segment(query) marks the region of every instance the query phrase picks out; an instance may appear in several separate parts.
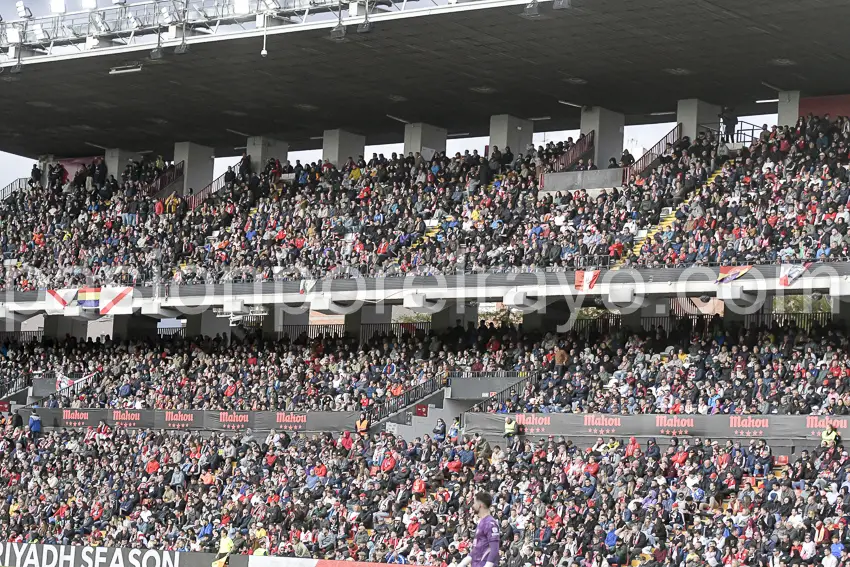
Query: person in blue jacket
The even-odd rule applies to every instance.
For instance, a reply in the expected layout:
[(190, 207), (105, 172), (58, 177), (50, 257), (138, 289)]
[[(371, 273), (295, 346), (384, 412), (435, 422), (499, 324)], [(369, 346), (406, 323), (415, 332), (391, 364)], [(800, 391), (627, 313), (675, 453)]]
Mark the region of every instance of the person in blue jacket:
[(33, 441), (37, 441), (40, 436), (42, 429), (42, 424), (40, 416), (39, 416), (34, 409), (29, 419), (28, 424), (29, 428)]

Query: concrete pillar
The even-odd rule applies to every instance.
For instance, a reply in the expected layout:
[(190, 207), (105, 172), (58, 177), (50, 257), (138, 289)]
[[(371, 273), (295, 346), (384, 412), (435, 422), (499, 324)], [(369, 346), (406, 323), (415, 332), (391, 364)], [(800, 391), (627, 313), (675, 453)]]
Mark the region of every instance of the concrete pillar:
[(223, 335), (229, 338), (232, 330), (230, 326), (228, 317), (217, 317), (215, 313), (211, 308), (202, 313), (193, 315), (186, 315), (186, 337), (195, 337), (200, 335), (213, 338), (219, 334)]
[(474, 326), (478, 326), (478, 306), (464, 303), (465, 302), (447, 302), (446, 306), (442, 311), (432, 314), (431, 327), (432, 331), (442, 332), (453, 328), (459, 323), (466, 329), (471, 322)]
[(323, 159), (327, 159), (331, 163), (338, 167), (347, 161), (349, 157), (355, 160), (360, 156), (364, 155), (365, 147), (365, 137), (340, 129), (333, 130), (325, 130), (323, 134)]
[(522, 326), (524, 331), (538, 331), (544, 333), (552, 332), (557, 333), (557, 327), (568, 322), (570, 317), (571, 312), (569, 306), (565, 300), (551, 302), (542, 309), (538, 311), (523, 314)]
[(184, 175), (183, 194), (188, 195), (191, 188), (196, 194), (212, 182), (214, 167), (214, 149), (191, 142), (176, 142), (174, 148), (174, 161), (176, 165), (184, 161)]
[(720, 120), (721, 106), (710, 104), (697, 99), (685, 99), (678, 101), (677, 110), (677, 121), (682, 124), (682, 134), (691, 140), (695, 139), (698, 133), (707, 130), (704, 126), (709, 125), (716, 129), (719, 128)]
[[(121, 180), (121, 174), (126, 167), (129, 160), (137, 161), (141, 159), (142, 155), (131, 151), (115, 148), (105, 150), (104, 162), (107, 168), (107, 177), (113, 174), (116, 180)], [(73, 177), (75, 171), (69, 171), (69, 174)], [(46, 167), (43, 171), (46, 171)]]
[(344, 316), (345, 329), (346, 333), (361, 340), (363, 336), (363, 325), (389, 324), (392, 323), (393, 313), (393, 306), (383, 303), (364, 305), (360, 310)]
[(490, 119), (490, 128), (489, 145), (491, 150), (496, 146), (500, 151), (504, 151), (505, 147), (509, 147), (514, 155), (521, 154), (528, 155), (528, 146), (532, 144), (534, 131), (533, 122), (515, 117), (507, 114), (493, 115)]
[(629, 313), (621, 313), (621, 324), (624, 329), (636, 332), (643, 332), (642, 321), (642, 307)]
[(425, 159), (431, 159), (434, 153), (444, 152), (446, 148), (447, 130), (424, 123), (405, 124), (404, 139), (404, 154), (405, 156), (412, 152), (414, 155), (420, 151)]
[(288, 154), (289, 144), (285, 142), (262, 136), (252, 136), (247, 139), (246, 150), (251, 159), (252, 170), (259, 173), (265, 168), (265, 164), (272, 158), (280, 160), (282, 164), (286, 161)]
[(778, 94), (778, 108), (777, 125), (781, 127), (784, 126), (794, 126), (799, 118), (800, 114), (799, 108), (800, 104), (800, 91), (780, 91)]
[(112, 318), (111, 330), (109, 334), (113, 340), (130, 340), (148, 339), (155, 340), (159, 339), (158, 326), (159, 321), (154, 318), (142, 315), (117, 315)]
[(618, 162), (622, 156), (624, 137), (624, 128), (625, 122), (624, 115), (598, 106), (581, 108), (581, 134), (587, 134), (594, 131), (594, 162), (600, 170), (606, 168), (610, 158), (614, 157)]
[(63, 340), (69, 336), (75, 338), (79, 341), (86, 341), (88, 337), (88, 321), (60, 315), (50, 316), (44, 315), (44, 336)]

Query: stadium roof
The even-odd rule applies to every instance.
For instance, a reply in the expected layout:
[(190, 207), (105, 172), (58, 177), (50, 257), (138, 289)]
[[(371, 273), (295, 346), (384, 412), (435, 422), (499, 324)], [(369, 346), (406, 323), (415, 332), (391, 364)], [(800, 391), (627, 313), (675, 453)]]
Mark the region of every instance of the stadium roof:
[[(776, 98), (775, 88), (817, 95), (850, 93), (850, 76), (836, 71), (845, 65), (843, 27), (836, 22), (850, 21), (850, 5), (844, 0), (683, 0), (572, 0), (572, 8), (555, 11), (549, 3), (541, 4), (542, 19), (521, 19), (522, 1), (437, 6), (419, 17), (375, 15), (373, 33), (359, 36), (352, 27), (344, 44), (327, 40), (333, 19), (307, 29), (287, 25), (268, 30), (268, 58), (260, 58), (261, 30), (229, 38), (191, 37), (189, 52), (177, 56), (169, 46), (160, 61), (149, 61), (150, 44), (61, 56), (52, 61), (25, 62), (21, 72), (0, 74), (0, 150), (30, 156), (48, 153), (64, 157), (91, 155), (97, 146), (170, 153), (174, 142), (188, 140), (216, 147), (216, 155), (234, 155), (245, 142), (245, 135), (269, 135), (289, 142), (294, 149), (318, 147), (323, 129), (343, 128), (366, 135), (368, 144), (401, 141), (402, 125), (387, 114), (412, 122), (423, 121), (448, 128), (450, 134), (486, 135), (491, 114), (509, 113), (525, 118), (546, 118), (535, 125), (538, 131), (578, 128), (580, 110), (558, 102), (603, 106), (626, 114), (628, 124), (674, 121), (677, 99), (692, 98), (733, 105), (740, 115), (774, 112), (775, 106), (754, 103), (758, 99)], [(111, 68), (144, 61), (143, 71), (110, 76)]]

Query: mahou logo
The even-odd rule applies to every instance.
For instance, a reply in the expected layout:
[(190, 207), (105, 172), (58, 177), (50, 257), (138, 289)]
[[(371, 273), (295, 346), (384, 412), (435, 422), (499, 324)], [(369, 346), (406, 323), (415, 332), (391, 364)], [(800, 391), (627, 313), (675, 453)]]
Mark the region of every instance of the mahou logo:
[(848, 420), (844, 419), (838, 419), (825, 416), (807, 416), (806, 421), (806, 428), (809, 430), (809, 434), (813, 436), (820, 436), (822, 431), (829, 425), (831, 425), (838, 430), (847, 429), (848, 425)]
[(546, 430), (546, 426), (551, 425), (551, 417), (541, 414), (516, 414), (515, 419), (516, 423), (521, 426), (526, 434), (531, 434), (544, 433)]
[(112, 415), (113, 419), (117, 421), (136, 421), (140, 420), (141, 414), (137, 412), (118, 410), (114, 410)]
[(195, 417), (193, 413), (178, 411), (165, 411), (165, 417), (166, 425), (171, 428), (184, 429), (189, 427), (194, 423)]
[(671, 435), (686, 435), (690, 433), (690, 430), (694, 428), (694, 420), (691, 418), (684, 418), (676, 416), (656, 416), (656, 427), (658, 427), (661, 434)]
[(769, 427), (769, 418), (754, 418), (749, 416), (745, 417), (734, 415), (729, 417), (729, 426), (733, 428), (765, 428)]
[(66, 409), (62, 413), (62, 417), (65, 425), (70, 427), (87, 425), (89, 420), (89, 411), (72, 410)]
[(88, 420), (89, 418), (89, 413), (85, 411), (73, 410), (63, 410), (63, 419), (66, 420), (75, 420), (73, 421)]
[(280, 425), (285, 430), (300, 430), (304, 428), (307, 422), (307, 414), (288, 412), (276, 412), (276, 423)]
[(249, 414), (245, 413), (221, 412), (219, 414), (219, 420), (226, 428), (233, 429), (238, 429), (249, 423)]
[(621, 427), (621, 419), (618, 417), (594, 414), (596, 415), (585, 415), (584, 417), (583, 424), (587, 433), (596, 434), (608, 434), (617, 432), (617, 428)]

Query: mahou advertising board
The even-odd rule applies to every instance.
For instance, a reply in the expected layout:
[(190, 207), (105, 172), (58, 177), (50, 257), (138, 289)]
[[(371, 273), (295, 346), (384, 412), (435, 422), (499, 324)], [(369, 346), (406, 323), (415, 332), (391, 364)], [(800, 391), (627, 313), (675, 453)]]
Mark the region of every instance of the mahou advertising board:
[(113, 427), (134, 428), (149, 428), (170, 430), (243, 431), (250, 428), (255, 431), (292, 431), (317, 432), (353, 430), (359, 414), (355, 412), (267, 412), (175, 410), (49, 409), (38, 408), (37, 412), (46, 428), (83, 428), (97, 425), (102, 421)]
[(622, 436), (680, 437), (685, 436), (719, 438), (818, 439), (827, 425), (832, 425), (844, 436), (850, 435), (850, 419), (840, 416), (734, 415), (646, 415), (628, 416), (608, 414), (537, 414), (523, 413), (501, 414), (469, 413), (465, 416), (465, 431), (470, 434), (481, 433), (490, 436), (503, 435), (505, 419), (509, 417), (516, 421), (522, 434), (529, 436), (542, 436), (559, 435), (575, 437)]

